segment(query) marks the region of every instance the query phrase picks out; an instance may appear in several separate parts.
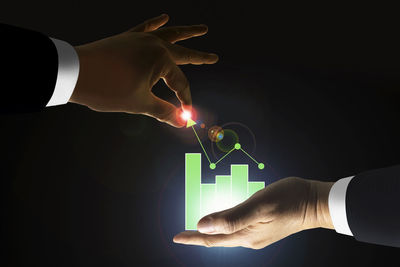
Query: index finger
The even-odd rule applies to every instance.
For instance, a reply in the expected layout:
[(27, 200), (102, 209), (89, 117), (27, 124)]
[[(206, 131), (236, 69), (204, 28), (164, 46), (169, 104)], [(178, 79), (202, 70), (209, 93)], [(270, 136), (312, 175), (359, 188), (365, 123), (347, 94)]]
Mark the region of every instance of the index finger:
[(248, 247), (245, 241), (246, 240), (244, 231), (240, 231), (235, 233), (226, 235), (227, 234), (209, 235), (200, 233), (196, 231), (186, 231), (178, 234), (173, 238), (173, 242), (181, 244), (191, 245), (195, 245), (209, 247), (235, 247), (239, 246)]
[(188, 80), (184, 74), (181, 69), (172, 62), (166, 66), (166, 69), (162, 75), (162, 77), (167, 86), (173, 91), (174, 91), (178, 99), (181, 103), (183, 108), (187, 109), (191, 107), (192, 103), (191, 94)]

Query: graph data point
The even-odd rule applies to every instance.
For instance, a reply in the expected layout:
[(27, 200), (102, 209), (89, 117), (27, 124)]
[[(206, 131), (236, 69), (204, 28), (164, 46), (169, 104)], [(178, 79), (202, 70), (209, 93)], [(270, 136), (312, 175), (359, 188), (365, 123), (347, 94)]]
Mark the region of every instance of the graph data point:
[(234, 148), (238, 150), (242, 148), (241, 147), (240, 143), (236, 143), (234, 147), (236, 147)]
[(187, 121), (186, 128), (188, 128), (197, 124), (196, 122), (189, 118)]
[(215, 169), (216, 168), (216, 164), (215, 163), (211, 163), (209, 167), (211, 168), (209, 169)]
[(264, 164), (263, 163), (259, 163), (258, 166), (258, 168), (262, 170), (263, 168), (264, 170)]

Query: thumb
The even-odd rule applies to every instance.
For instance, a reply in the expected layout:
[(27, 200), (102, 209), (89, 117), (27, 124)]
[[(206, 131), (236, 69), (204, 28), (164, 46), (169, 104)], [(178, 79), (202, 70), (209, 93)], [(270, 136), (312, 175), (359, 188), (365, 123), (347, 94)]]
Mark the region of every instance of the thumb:
[(202, 218), (198, 223), (197, 227), (199, 232), (206, 234), (230, 234), (238, 231), (258, 221), (258, 209), (255, 202), (250, 199), (230, 209), (208, 215)]
[(168, 123), (172, 126), (179, 128), (183, 126), (178, 120), (177, 117), (178, 108), (174, 105), (158, 97), (153, 94), (151, 94), (151, 100), (144, 113), (145, 114), (149, 116), (153, 117), (162, 122)]

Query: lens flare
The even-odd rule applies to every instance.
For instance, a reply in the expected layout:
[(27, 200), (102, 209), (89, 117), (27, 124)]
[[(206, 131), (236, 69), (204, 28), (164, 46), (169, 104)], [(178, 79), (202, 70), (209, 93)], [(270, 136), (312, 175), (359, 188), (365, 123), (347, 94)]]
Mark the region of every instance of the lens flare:
[(219, 126), (212, 126), (208, 131), (208, 135), (209, 139), (213, 142), (217, 142), (221, 141), (224, 137), (224, 130)]
[(177, 108), (176, 111), (176, 119), (178, 123), (182, 126), (185, 126), (189, 120), (193, 120), (195, 123), (197, 119), (197, 114), (194, 108), (193, 107), (187, 108), (189, 107), (185, 107), (185, 109), (181, 108)]
[(187, 111), (183, 111), (181, 115), (181, 118), (186, 121), (189, 119), (191, 119), (192, 115), (191, 112)]

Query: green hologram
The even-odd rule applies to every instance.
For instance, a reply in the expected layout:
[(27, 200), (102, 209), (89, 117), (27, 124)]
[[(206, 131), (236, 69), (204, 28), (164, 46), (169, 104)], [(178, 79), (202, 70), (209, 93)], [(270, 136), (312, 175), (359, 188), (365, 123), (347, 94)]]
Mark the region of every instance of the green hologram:
[(200, 200), (201, 198), (200, 205), (200, 218), (204, 216), (213, 212), (213, 208), (215, 203), (216, 191), (216, 184), (201, 184), (201, 193)]
[(265, 187), (264, 182), (249, 182), (248, 165), (244, 164), (240, 165), (235, 164), (231, 166), (231, 175), (216, 175), (215, 183), (201, 184), (201, 153), (185, 153), (185, 230), (196, 230), (198, 221), (205, 215), (215, 212), (230, 208), (244, 201), (255, 192)]
[(186, 153), (185, 156), (185, 226), (186, 230), (197, 230), (197, 223), (200, 218), (200, 196), (201, 174), (201, 154), (197, 153)]
[(231, 199), (232, 187), (232, 181), (231, 176), (227, 175), (216, 175), (216, 203), (221, 203), (220, 207), (219, 205), (219, 210), (222, 210), (230, 208)]
[(209, 165), (210, 169), (215, 169), (216, 167), (216, 163), (212, 163)]
[(265, 187), (265, 183), (263, 182), (249, 182), (248, 185), (248, 197), (252, 196), (254, 193), (264, 188)]
[(251, 159), (257, 164), (259, 164), (259, 162), (258, 162), (245, 151), (241, 148), (239, 149), (243, 152)]
[(248, 172), (248, 165), (231, 165), (232, 188), (232, 202), (235, 206), (236, 205), (242, 202), (247, 199), (247, 194)]
[(195, 130), (194, 126), (193, 125), (191, 126), (196, 136), (198, 141), (202, 148), (204, 153), (207, 158), (207, 159), (211, 165), (211, 162), (208, 155), (207, 156), (206, 150), (205, 150), (201, 141)]
[(232, 149), (219, 159), (215, 164), (217, 164), (222, 160), (234, 150), (236, 149), (234, 148)]

